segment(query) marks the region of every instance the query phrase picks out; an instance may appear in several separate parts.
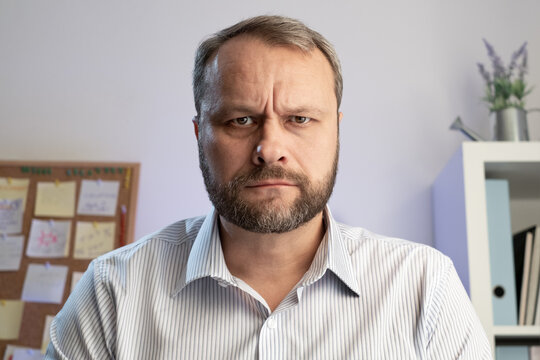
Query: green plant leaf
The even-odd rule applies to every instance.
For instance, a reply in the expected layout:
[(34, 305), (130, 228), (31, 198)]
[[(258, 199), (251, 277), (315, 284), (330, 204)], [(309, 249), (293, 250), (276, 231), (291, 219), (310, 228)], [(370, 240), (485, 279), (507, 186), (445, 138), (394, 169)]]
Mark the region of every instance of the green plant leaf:
[(494, 84), (495, 96), (496, 98), (501, 97), (505, 99), (509, 99), (512, 94), (512, 84), (508, 79), (499, 77), (494, 80)]
[(495, 111), (501, 110), (507, 107), (508, 107), (507, 102), (505, 98), (501, 96), (497, 96), (492, 103), (492, 109)]
[(522, 99), (525, 95), (525, 91), (526, 87), (525, 82), (520, 79), (516, 79), (512, 84), (512, 93), (517, 99), (522, 100)]
[(495, 99), (495, 97), (492, 91), (492, 87), (488, 85), (485, 89), (485, 95), (483, 98), (483, 100), (489, 103), (492, 103)]

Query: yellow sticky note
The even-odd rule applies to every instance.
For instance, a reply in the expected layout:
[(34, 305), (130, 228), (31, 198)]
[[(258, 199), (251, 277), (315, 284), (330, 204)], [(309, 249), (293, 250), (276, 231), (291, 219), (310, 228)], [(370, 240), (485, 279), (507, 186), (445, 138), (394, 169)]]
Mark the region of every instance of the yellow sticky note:
[(45, 355), (47, 348), (50, 341), (50, 326), (54, 317), (54, 315), (47, 315), (45, 321), (45, 322), (42, 339), (41, 353)]
[(25, 179), (11, 178), (10, 182), (8, 178), (1, 177), (0, 180), (0, 199), (9, 199), (7, 200), (23, 199), (22, 203), (22, 207), (23, 213), (25, 208), (29, 183), (29, 179)]
[(0, 327), (0, 340), (9, 340), (18, 339), (19, 335), (24, 307), (24, 302), (19, 300), (0, 300), (0, 324), (3, 324)]
[(84, 222), (78, 221), (76, 227), (76, 233), (74, 249), (74, 258), (79, 259), (92, 259), (114, 249), (115, 226), (114, 222), (93, 222)]
[(57, 183), (53, 182), (39, 182), (37, 185), (37, 190), (35, 212), (35, 216), (74, 217), (75, 208), (76, 188), (76, 184), (74, 181)]

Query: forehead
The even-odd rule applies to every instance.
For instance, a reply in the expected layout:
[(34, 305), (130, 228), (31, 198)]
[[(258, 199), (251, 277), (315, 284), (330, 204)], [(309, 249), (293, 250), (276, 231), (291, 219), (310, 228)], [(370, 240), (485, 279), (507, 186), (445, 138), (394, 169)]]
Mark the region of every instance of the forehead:
[(209, 91), (222, 98), (228, 99), (247, 98), (267, 95), (273, 91), (281, 91), (281, 95), (310, 96), (326, 102), (336, 103), (334, 88), (334, 75), (329, 62), (320, 50), (315, 47), (311, 50), (305, 51), (293, 46), (269, 45), (262, 40), (252, 36), (242, 35), (227, 41), (208, 63), (205, 77)]

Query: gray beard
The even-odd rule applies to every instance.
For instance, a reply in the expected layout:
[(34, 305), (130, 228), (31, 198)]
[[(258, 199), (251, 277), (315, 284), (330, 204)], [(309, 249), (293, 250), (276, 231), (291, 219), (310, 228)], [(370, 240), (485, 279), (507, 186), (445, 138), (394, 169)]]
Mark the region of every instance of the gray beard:
[[(257, 167), (245, 174), (239, 175), (227, 183), (219, 185), (213, 176), (199, 140), (199, 163), (209, 198), (220, 215), (230, 222), (250, 232), (263, 233), (282, 233), (294, 230), (312, 219), (324, 209), (332, 193), (337, 173), (339, 150), (339, 142), (336, 148), (336, 153), (332, 167), (325, 179), (317, 184), (312, 184), (308, 177), (304, 174), (287, 170), (279, 166), (263, 166)], [(240, 192), (247, 183), (259, 181), (267, 179), (284, 179), (294, 182), (300, 191), (300, 195), (296, 198), (291, 206), (273, 204), (273, 198), (253, 203), (241, 199)]]

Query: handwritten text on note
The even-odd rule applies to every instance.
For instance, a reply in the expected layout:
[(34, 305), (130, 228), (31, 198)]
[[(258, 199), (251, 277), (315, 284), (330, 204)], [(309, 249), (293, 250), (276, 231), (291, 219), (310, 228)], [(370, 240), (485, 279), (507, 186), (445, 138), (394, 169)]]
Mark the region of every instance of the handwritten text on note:
[(101, 255), (109, 251), (113, 250), (114, 246), (115, 228), (115, 222), (82, 222), (78, 221), (76, 228), (76, 235), (74, 249), (74, 258), (79, 259), (92, 259)]
[(119, 188), (119, 181), (83, 180), (80, 193), (77, 213), (84, 215), (113, 216), (116, 214), (116, 210)]
[(0, 199), (0, 233), (5, 233), (10, 234), (21, 233), (22, 231), (23, 216), (24, 212), (23, 205), (23, 198), (17, 199)]

